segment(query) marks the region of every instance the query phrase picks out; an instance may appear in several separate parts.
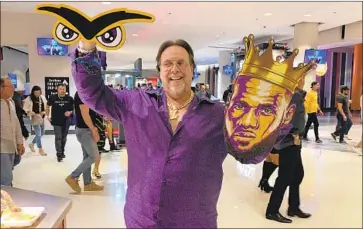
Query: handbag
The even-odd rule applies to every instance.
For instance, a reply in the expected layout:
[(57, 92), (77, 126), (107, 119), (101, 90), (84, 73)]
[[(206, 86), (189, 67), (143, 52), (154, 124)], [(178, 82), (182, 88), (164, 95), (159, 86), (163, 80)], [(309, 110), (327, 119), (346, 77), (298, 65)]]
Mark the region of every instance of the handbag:
[(33, 116), (32, 114), (31, 123), (33, 125), (42, 125), (43, 123), (43, 119), (41, 115), (39, 114), (34, 114)]

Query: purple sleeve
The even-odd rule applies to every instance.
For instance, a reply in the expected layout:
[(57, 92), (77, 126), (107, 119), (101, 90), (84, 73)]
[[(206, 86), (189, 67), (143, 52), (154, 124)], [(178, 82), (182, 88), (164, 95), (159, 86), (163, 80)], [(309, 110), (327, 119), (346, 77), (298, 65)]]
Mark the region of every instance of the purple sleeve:
[(72, 58), (72, 73), (78, 93), (83, 102), (91, 109), (118, 122), (122, 122), (124, 114), (128, 108), (128, 101), (131, 101), (130, 96), (135, 100), (136, 92), (123, 90), (121, 91), (117, 91), (105, 85), (101, 73), (101, 67), (100, 60), (96, 51), (81, 57), (78, 57), (78, 51), (76, 50), (70, 55)]

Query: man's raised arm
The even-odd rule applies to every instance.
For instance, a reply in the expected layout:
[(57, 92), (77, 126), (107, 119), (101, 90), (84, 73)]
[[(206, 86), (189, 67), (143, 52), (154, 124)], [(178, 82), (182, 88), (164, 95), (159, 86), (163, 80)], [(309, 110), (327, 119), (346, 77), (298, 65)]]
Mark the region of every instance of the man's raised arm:
[(81, 41), (78, 48), (71, 54), (72, 60), (72, 74), (80, 97), (85, 104), (91, 109), (95, 110), (96, 112), (111, 118), (122, 123), (123, 113), (127, 111), (128, 101), (130, 101), (129, 97), (136, 93), (132, 91), (128, 91), (124, 90), (120, 91), (115, 91), (104, 84), (101, 73), (101, 66), (97, 51), (95, 44)]

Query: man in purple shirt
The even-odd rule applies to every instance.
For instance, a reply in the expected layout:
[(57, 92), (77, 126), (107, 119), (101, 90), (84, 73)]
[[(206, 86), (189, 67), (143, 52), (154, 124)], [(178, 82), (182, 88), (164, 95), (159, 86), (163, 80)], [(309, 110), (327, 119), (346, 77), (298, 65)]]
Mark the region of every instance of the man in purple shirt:
[(92, 109), (101, 114), (122, 123), (124, 127), (128, 154), (128, 186), (124, 214), (127, 228), (217, 228), (217, 204), (221, 188), (223, 176), (222, 164), (227, 155), (223, 131), (224, 121), (224, 107), (221, 103), (212, 101), (203, 95), (195, 96), (191, 89), (191, 82), (195, 66), (193, 50), (188, 43), (183, 40), (163, 42), (156, 57), (157, 65), (164, 90), (129, 90), (117, 91), (104, 85), (101, 75), (101, 65), (96, 51), (95, 44), (81, 41), (78, 48), (72, 55), (73, 59), (72, 72), (79, 95), (84, 103)]

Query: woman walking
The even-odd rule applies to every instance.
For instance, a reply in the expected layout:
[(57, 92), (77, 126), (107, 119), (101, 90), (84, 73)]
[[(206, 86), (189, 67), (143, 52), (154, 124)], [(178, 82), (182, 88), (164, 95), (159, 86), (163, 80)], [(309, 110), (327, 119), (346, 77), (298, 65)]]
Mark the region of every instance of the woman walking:
[(33, 127), (35, 134), (35, 136), (31, 144), (29, 144), (29, 147), (33, 153), (35, 151), (34, 145), (36, 144), (38, 149), (41, 156), (47, 156), (42, 147), (42, 143), (41, 139), (43, 134), (44, 127), (45, 107), (47, 102), (45, 97), (42, 94), (41, 88), (38, 86), (34, 86), (32, 89), (30, 96), (28, 96), (25, 100), (24, 107), (24, 111), (27, 113), (31, 120), (31, 123)]

